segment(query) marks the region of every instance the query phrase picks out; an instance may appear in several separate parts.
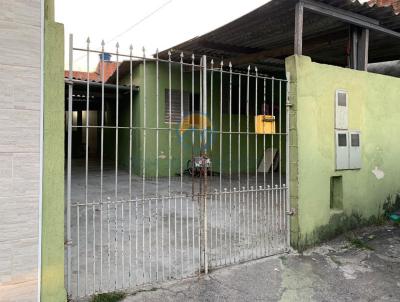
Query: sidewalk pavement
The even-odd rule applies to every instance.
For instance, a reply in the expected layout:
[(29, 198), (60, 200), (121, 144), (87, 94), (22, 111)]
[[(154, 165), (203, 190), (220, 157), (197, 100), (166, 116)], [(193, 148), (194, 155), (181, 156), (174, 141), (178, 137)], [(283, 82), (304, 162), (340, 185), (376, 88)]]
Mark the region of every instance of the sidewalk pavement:
[(320, 246), (306, 251), (302, 255), (293, 253), (263, 259), (213, 271), (209, 275), (177, 282), (141, 291), (125, 297), (124, 302), (182, 301), (273, 301), (325, 301), (329, 302), (348, 301), (400, 301), (400, 227), (387, 226), (365, 228), (343, 236)]

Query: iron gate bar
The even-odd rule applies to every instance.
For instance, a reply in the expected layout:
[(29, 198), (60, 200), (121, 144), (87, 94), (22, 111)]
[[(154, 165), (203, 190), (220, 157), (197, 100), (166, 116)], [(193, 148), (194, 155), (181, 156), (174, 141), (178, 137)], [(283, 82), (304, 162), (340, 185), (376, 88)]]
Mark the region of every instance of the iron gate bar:
[(71, 33), (69, 39), (69, 78), (70, 82), (68, 86), (68, 131), (67, 162), (67, 219), (67, 276), (67, 290), (69, 294), (71, 291), (71, 278), (72, 274), (71, 259), (72, 258), (71, 251), (72, 240), (71, 227), (71, 174), (72, 166), (71, 168), (72, 148), (72, 104), (73, 86), (71, 85), (72, 77), (73, 48), (73, 37)]
[[(142, 200), (145, 200), (145, 188), (146, 184), (145, 182), (146, 164), (145, 166), (146, 160), (146, 107), (147, 103), (146, 94), (146, 66), (145, 47), (142, 48), (143, 54), (143, 92), (143, 147), (142, 178)], [(145, 262), (145, 224), (144, 220), (145, 216), (145, 208), (143, 202), (142, 213), (143, 220), (142, 227), (142, 249), (143, 281), (145, 278), (146, 267)], [(149, 209), (151, 204), (149, 203)], [(151, 216), (149, 215), (149, 221)], [(150, 270), (149, 272), (151, 272), (151, 268)], [(149, 234), (150, 236), (150, 231)]]
[[(215, 131), (207, 130), (207, 133), (212, 134), (212, 133), (217, 134), (215, 133), (230, 134), (240, 134), (259, 135), (258, 133), (252, 132), (240, 131), (242, 132), (236, 131), (231, 131), (233, 132), (228, 131), (224, 131), (220, 132), (221, 131)], [(100, 129), (103, 127), (94, 125), (85, 126), (75, 125), (71, 127), (73, 128), (71, 129), (77, 129), (81, 128), (86, 129), (86, 128), (93, 129)], [(144, 130), (144, 127), (140, 127), (132, 126), (133, 127), (125, 126), (119, 126), (118, 129), (125, 129), (130, 130), (128, 129), (137, 130)], [(170, 131), (168, 130), (170, 129), (166, 128), (146, 127), (146, 130), (159, 130)], [(104, 129), (115, 129), (118, 127), (114, 126), (104, 126)], [(286, 136), (286, 132), (281, 133), (276, 131), (275, 135), (282, 135)], [(199, 129), (195, 129), (194, 132), (203, 132)]]
[[(256, 189), (255, 194), (255, 201), (256, 199), (255, 208), (255, 213), (256, 219), (255, 227), (256, 239), (258, 236), (258, 215), (257, 217), (258, 207), (257, 193), (258, 183), (258, 161), (257, 154), (258, 148), (257, 142), (258, 144), (258, 135), (255, 135), (255, 185)], [(256, 76), (255, 81), (255, 116), (259, 115), (258, 114), (258, 109), (257, 105), (258, 97), (258, 71), (256, 66), (255, 68), (255, 72)], [(257, 258), (257, 248), (255, 251), (255, 255)]]
[[(104, 114), (105, 116), (104, 110), (104, 106), (105, 102), (104, 95), (105, 84), (104, 75), (104, 48), (105, 44), (103, 40), (101, 43), (101, 61), (102, 65), (101, 72), (101, 77), (102, 81), (101, 86), (102, 93), (101, 104), (101, 140), (100, 171), (100, 245), (103, 247), (103, 189), (103, 179), (104, 157)], [(103, 249), (101, 247), (100, 252), (100, 276), (103, 276)], [(102, 288), (103, 282), (102, 277), (100, 277), (100, 289)]]
[[(129, 68), (130, 72), (129, 78), (130, 82), (129, 105), (129, 127), (130, 125), (129, 134), (129, 180), (128, 178), (129, 184), (129, 199), (132, 200), (132, 137), (133, 115), (133, 97), (132, 93), (133, 89), (133, 68), (132, 55), (133, 47), (134, 46), (130, 45)], [(132, 284), (132, 244), (131, 240), (132, 236), (131, 230), (132, 218), (132, 205), (133, 204), (129, 203), (129, 285), (131, 288)], [(104, 68), (104, 60), (103, 62), (103, 70)], [(157, 92), (157, 98), (158, 96), (158, 90)], [(104, 79), (101, 81), (104, 82)], [(158, 128), (158, 122), (157, 125)]]
[[(156, 51), (156, 107), (156, 127), (159, 128), (159, 71), (158, 52), (158, 48)], [(157, 153), (156, 160), (156, 196), (159, 196), (159, 161), (159, 131), (156, 131), (156, 155)], [(156, 223), (157, 221), (156, 230), (156, 259), (159, 259), (158, 240), (158, 211), (157, 214), (157, 218)], [(158, 282), (159, 278), (159, 265), (157, 260), (156, 265), (156, 279)], [(156, 207), (158, 210), (158, 197), (156, 200)], [(130, 72), (132, 78), (132, 69)], [(164, 278), (164, 273), (163, 271), (162, 277)], [(132, 80), (131, 78), (131, 82), (132, 84)]]
[[(89, 136), (89, 132), (88, 125), (89, 127), (90, 113), (89, 114), (90, 107), (89, 100), (90, 84), (87, 80), (87, 86), (86, 97), (87, 95), (86, 104), (86, 129), (85, 133), (86, 138), (85, 147), (85, 205), (88, 201), (88, 156)], [(88, 231), (88, 208), (89, 207), (85, 206), (85, 277), (84, 281), (85, 287), (85, 294), (87, 294), (87, 288), (88, 266), (88, 235), (87, 237)], [(89, 80), (89, 67), (90, 61), (89, 57), (90, 49), (90, 40), (88, 37), (87, 42), (87, 49), (86, 54), (87, 62), (87, 77)]]

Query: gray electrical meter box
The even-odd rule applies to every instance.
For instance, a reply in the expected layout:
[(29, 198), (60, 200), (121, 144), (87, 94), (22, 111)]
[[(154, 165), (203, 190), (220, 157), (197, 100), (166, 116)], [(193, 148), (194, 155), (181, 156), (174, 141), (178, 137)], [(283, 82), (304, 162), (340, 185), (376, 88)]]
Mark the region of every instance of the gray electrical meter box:
[(360, 131), (349, 131), (349, 169), (361, 169), (361, 138)]
[(347, 91), (338, 89), (337, 91), (336, 89), (335, 106), (335, 128), (338, 129), (344, 129), (342, 130), (348, 129), (348, 96)]
[(348, 95), (346, 91), (342, 89), (337, 89), (335, 93), (335, 142), (336, 170), (361, 169), (361, 138), (360, 131), (354, 130), (348, 130), (348, 108), (349, 106)]
[(348, 131), (335, 130), (336, 141), (336, 170), (340, 170), (349, 169), (349, 146)]
[(335, 130), (335, 134), (336, 154), (336, 170), (361, 169), (361, 138), (360, 131)]

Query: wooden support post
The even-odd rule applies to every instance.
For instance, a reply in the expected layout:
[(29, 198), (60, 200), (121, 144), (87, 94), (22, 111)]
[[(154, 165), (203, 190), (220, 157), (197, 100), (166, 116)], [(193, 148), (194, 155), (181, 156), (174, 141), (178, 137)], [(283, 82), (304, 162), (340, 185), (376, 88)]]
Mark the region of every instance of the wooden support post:
[(295, 27), (294, 48), (294, 54), (298, 55), (302, 55), (302, 52), (303, 26), (304, 5), (302, 1), (300, 1), (296, 4), (295, 11)]

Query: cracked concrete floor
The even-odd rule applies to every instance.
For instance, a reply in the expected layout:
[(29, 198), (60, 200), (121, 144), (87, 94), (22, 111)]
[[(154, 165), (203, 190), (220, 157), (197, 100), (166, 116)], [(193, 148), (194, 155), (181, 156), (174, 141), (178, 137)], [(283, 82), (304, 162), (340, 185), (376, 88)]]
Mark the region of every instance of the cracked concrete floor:
[(384, 301), (400, 301), (400, 228), (386, 224), (386, 226), (366, 228), (354, 232), (353, 235), (365, 242), (363, 246), (355, 246), (344, 236), (307, 251), (300, 255), (294, 253), (269, 258), (217, 270), (205, 276), (168, 284), (155, 288), (150, 288), (131, 294), (125, 298), (123, 302), (150, 301), (289, 301)]

